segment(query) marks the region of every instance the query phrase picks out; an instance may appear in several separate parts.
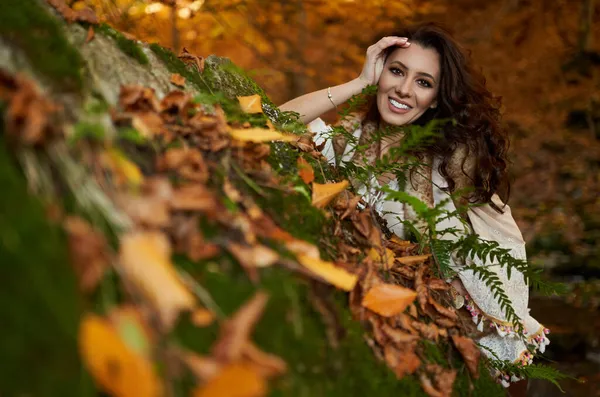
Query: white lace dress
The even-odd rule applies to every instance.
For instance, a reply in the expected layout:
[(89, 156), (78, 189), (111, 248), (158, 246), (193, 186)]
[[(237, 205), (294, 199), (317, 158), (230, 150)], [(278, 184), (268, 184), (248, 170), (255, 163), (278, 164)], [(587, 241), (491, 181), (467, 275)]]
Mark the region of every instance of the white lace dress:
[[(478, 342), (485, 347), (481, 350), (489, 357), (525, 365), (530, 364), (533, 358), (531, 351), (543, 353), (546, 345), (550, 343), (546, 335), (549, 331), (530, 315), (528, 306), (529, 290), (521, 273), (513, 270), (509, 281), (506, 268), (488, 261), (484, 262), (476, 258), (474, 262), (479, 265), (484, 265), (498, 275), (517, 315), (522, 321), (524, 332), (519, 335), (514, 329), (488, 287), (475, 276), (471, 270), (461, 270), (460, 264), (454, 263), (452, 267), (456, 272), (467, 292), (465, 308), (469, 311), (479, 331), (483, 331), (485, 327), (493, 327), (496, 331), (481, 338)], [(469, 227), (455, 217), (445, 219), (437, 225), (438, 230), (456, 228), (467, 233), (477, 233), (482, 239), (498, 242), (501, 248), (509, 249), (512, 256), (518, 259), (526, 260), (525, 244), (522, 235), (511, 214), (510, 207), (503, 204), (498, 196), (494, 194), (492, 201), (504, 209), (504, 213), (497, 213), (490, 205), (476, 206), (468, 210)], [(389, 229), (400, 237), (404, 237), (402, 218), (404, 211), (402, 203), (382, 199), (381, 191), (362, 189), (361, 194), (386, 221)], [(322, 153), (330, 163), (335, 164), (335, 154), (331, 140), (325, 138), (332, 129), (319, 118), (308, 124), (309, 129), (316, 134), (315, 139), (316, 144), (325, 143)], [(438, 172), (438, 160), (434, 159), (432, 171), (434, 205), (440, 204), (450, 196), (442, 189), (447, 186), (447, 182)], [(510, 375), (498, 373), (499, 381), (506, 387), (511, 379)], [(456, 208), (452, 200), (446, 200), (444, 206), (447, 211), (454, 212)], [(350, 161), (352, 148), (346, 147), (341, 161)], [(448, 240), (458, 238), (454, 235), (448, 234), (439, 237)], [(398, 189), (397, 181), (391, 181), (388, 186), (392, 189)], [(354, 133), (354, 137), (358, 139), (361, 133), (360, 127)]]

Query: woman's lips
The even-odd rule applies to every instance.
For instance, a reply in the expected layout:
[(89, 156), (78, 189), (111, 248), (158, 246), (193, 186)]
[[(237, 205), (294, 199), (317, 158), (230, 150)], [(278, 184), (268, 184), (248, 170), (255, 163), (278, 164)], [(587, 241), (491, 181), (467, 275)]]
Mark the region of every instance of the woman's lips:
[(393, 105), (392, 104), (388, 98), (388, 106), (391, 112), (392, 111), (394, 113), (401, 114), (405, 114), (412, 110), (411, 108), (405, 109), (398, 108)]

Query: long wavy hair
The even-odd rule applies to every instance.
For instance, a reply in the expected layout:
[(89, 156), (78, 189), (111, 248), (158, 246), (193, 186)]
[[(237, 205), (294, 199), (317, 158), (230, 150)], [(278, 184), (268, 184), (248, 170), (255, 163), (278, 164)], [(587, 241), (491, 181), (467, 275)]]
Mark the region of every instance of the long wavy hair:
[[(427, 110), (414, 124), (424, 125), (434, 119), (452, 119), (456, 123), (445, 123), (440, 138), (423, 148), (424, 152), (440, 157), (439, 173), (447, 180), (449, 192), (455, 191), (455, 182), (448, 172), (448, 165), (452, 155), (459, 145), (465, 145), (468, 149), (468, 156), (473, 156), (475, 163), (472, 185), (474, 192), (470, 195), (469, 200), (476, 203), (490, 203), (496, 210), (500, 210), (491, 201), (492, 194), (497, 193), (506, 204), (510, 193), (510, 185), (507, 174), (507, 156), (509, 141), (506, 132), (501, 128), (500, 119), (501, 98), (493, 95), (486, 87), (486, 81), (482, 73), (474, 68), (469, 53), (442, 27), (433, 23), (425, 23), (409, 26), (396, 32), (392, 36), (407, 37), (411, 43), (436, 50), (440, 56), (441, 75), (436, 108)], [(368, 105), (366, 119), (379, 121), (380, 117), (375, 98)], [(392, 47), (387, 50), (386, 57), (393, 52), (397, 47)]]

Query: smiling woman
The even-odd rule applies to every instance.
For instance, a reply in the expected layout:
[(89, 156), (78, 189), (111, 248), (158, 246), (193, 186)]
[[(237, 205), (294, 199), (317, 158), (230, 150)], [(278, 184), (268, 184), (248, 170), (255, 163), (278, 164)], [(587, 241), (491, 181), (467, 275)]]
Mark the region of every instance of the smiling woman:
[[(506, 203), (510, 191), (507, 176), (507, 160), (508, 138), (500, 126), (500, 101), (486, 89), (484, 77), (473, 68), (465, 51), (444, 29), (434, 24), (422, 24), (403, 29), (397, 34), (383, 38), (368, 48), (363, 69), (359, 77), (347, 83), (301, 96), (282, 105), (281, 110), (295, 111), (317, 136), (316, 141), (323, 140), (331, 129), (317, 117), (362, 91), (367, 85), (377, 85), (377, 95), (369, 99), (364, 111), (342, 120), (339, 124), (355, 137), (359, 147), (368, 147), (360, 156), (355, 144), (325, 140), (323, 153), (331, 163), (338, 161), (373, 165), (390, 153), (390, 148), (400, 145), (404, 134), (402, 126), (424, 125), (432, 121), (454, 121), (442, 123), (440, 135), (411, 152), (420, 160), (418, 172), (409, 172), (403, 191), (431, 207), (437, 206), (449, 214), (458, 214), (457, 208), (469, 207), (461, 216), (448, 216), (437, 222), (433, 239), (456, 241), (462, 237), (475, 234), (483, 240), (494, 242), (514, 259), (526, 261), (525, 243)], [(450, 280), (456, 307), (468, 313), (477, 326), (475, 337), (488, 357), (519, 365), (529, 364), (532, 360), (531, 352), (543, 351), (549, 341), (546, 336), (549, 331), (528, 314), (528, 286), (522, 273), (513, 269), (512, 274), (495, 259), (464, 258), (463, 262), (454, 257), (450, 260), (454, 278)], [(389, 230), (405, 239), (403, 224), (411, 221), (421, 232), (415, 209), (396, 201), (382, 200), (381, 187), (387, 185), (393, 192), (401, 189), (394, 175), (373, 175), (376, 187), (356, 187), (386, 222)], [(513, 314), (496, 297), (489, 284), (480, 280), (472, 269), (473, 265), (484, 268), (498, 279)], [(506, 386), (519, 378), (497, 371), (498, 381)], [(374, 139), (390, 126), (401, 132), (381, 139)], [(391, 161), (401, 162), (406, 159), (398, 158)], [(512, 395), (523, 393), (511, 390)]]

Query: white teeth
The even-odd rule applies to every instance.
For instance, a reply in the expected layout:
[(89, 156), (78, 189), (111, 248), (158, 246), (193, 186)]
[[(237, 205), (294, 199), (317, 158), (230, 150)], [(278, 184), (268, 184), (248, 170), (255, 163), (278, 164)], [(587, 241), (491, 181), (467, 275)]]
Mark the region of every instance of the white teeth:
[(409, 109), (411, 108), (407, 105), (401, 103), (393, 99), (389, 98), (389, 100), (394, 107), (401, 109)]

